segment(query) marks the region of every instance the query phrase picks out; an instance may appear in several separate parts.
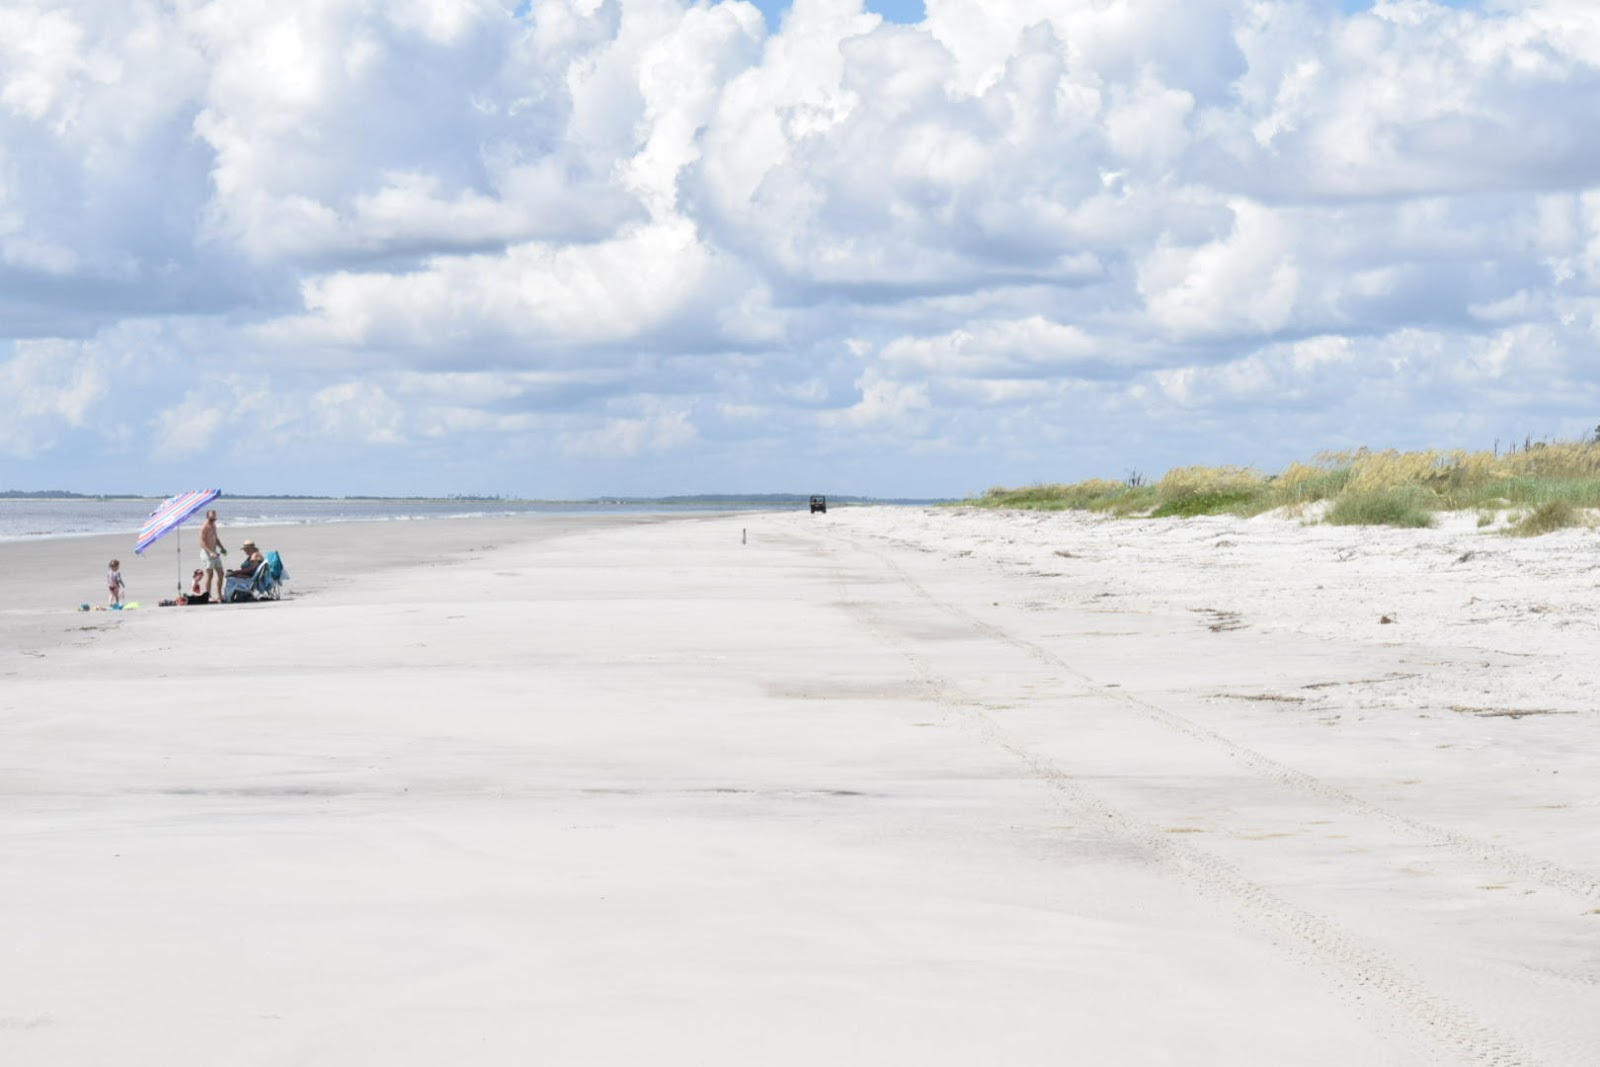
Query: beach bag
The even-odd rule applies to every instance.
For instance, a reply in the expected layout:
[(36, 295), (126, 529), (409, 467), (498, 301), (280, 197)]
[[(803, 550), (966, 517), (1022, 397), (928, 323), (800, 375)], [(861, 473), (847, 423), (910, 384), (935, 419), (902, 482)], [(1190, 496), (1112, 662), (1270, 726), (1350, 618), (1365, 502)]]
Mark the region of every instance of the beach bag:
[(228, 601), (231, 603), (239, 603), (254, 602), (256, 598), (248, 589), (235, 589), (232, 593)]

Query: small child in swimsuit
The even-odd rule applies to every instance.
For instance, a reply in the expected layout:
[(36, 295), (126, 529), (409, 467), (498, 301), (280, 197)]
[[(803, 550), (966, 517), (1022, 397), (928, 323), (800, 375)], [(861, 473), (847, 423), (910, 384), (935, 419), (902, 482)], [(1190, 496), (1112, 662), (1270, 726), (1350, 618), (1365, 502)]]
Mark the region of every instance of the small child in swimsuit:
[(120, 572), (120, 560), (112, 559), (109, 563), (109, 568), (106, 576), (108, 585), (109, 604), (113, 608), (120, 608), (122, 601), (122, 595), (124, 587), (124, 582)]

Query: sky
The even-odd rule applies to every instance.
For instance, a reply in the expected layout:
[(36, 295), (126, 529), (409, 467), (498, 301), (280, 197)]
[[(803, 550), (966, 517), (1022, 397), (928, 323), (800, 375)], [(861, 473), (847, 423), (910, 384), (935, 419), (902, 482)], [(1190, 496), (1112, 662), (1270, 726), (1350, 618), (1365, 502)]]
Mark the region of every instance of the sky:
[(1186, 463), (1280, 468), (1333, 449), (1489, 448), (1590, 433), (1600, 422), (1600, 11), (1592, 0), (1378, 0), (872, 0), (796, 0), (791, 4), (645, 0), (0, 0), (0, 488), (163, 494), (203, 486), (236, 493), (499, 495), (550, 498), (719, 492), (815, 492), (892, 497), (964, 496), (990, 487), (1159, 474)]

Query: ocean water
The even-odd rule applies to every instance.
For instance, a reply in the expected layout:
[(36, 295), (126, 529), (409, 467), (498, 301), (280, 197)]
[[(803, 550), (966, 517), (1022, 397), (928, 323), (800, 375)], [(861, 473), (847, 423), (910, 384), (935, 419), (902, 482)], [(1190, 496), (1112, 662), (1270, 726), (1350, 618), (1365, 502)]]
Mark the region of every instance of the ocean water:
[[(663, 502), (566, 502), (363, 499), (279, 500), (224, 496), (214, 503), (224, 530), (230, 526), (264, 526), (338, 522), (410, 521), (500, 516), (606, 514), (676, 514), (805, 508), (805, 503), (763, 501)], [(42, 500), (0, 498), (0, 542), (124, 533), (132, 540), (161, 499), (103, 499), (75, 498)], [(186, 521), (184, 527), (200, 525), (203, 512)]]

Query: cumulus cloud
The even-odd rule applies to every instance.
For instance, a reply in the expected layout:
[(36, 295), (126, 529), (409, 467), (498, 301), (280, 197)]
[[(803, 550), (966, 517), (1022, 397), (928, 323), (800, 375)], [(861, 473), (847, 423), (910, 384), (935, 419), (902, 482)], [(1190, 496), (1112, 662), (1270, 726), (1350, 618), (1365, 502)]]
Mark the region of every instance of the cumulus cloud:
[(55, 445), (64, 432), (83, 429), (92, 409), (110, 393), (110, 380), (103, 360), (86, 355), (68, 342), (23, 342), (14, 346), (10, 359), (0, 364), (0, 394), (8, 398), (0, 411), (0, 440), (7, 455), (26, 460)]
[[(111, 6), (85, 0), (0, 0), (0, 391), (0, 451), (56, 483), (94, 463), (111, 473), (212, 465), (282, 490), (451, 491), (484, 451), (536, 458), (512, 490), (533, 493), (719, 489), (718, 476), (773, 479), (847, 469), (867, 492), (961, 492), (994, 481), (1104, 473), (1116, 439), (1148, 469), (1170, 461), (1278, 462), (1363, 434), (1374, 444), (1483, 444), (1469, 435), (1573, 432), (1596, 422), (1588, 357), (1600, 326), (1600, 14), (1587, 0), (1510, 0), (1480, 8), (1387, 0), (1353, 16), (1328, 0), (927, 0), (923, 22), (891, 25), (852, 0), (796, 0), (776, 30), (742, 0), (297, 1)], [(237, 446), (243, 433), (276, 449), (276, 468)]]
[(682, 448), (695, 440), (698, 434), (686, 411), (663, 407), (630, 417), (607, 417), (598, 425), (582, 430), (565, 432), (559, 437), (563, 450), (577, 458), (633, 458), (645, 451), (671, 451)]

